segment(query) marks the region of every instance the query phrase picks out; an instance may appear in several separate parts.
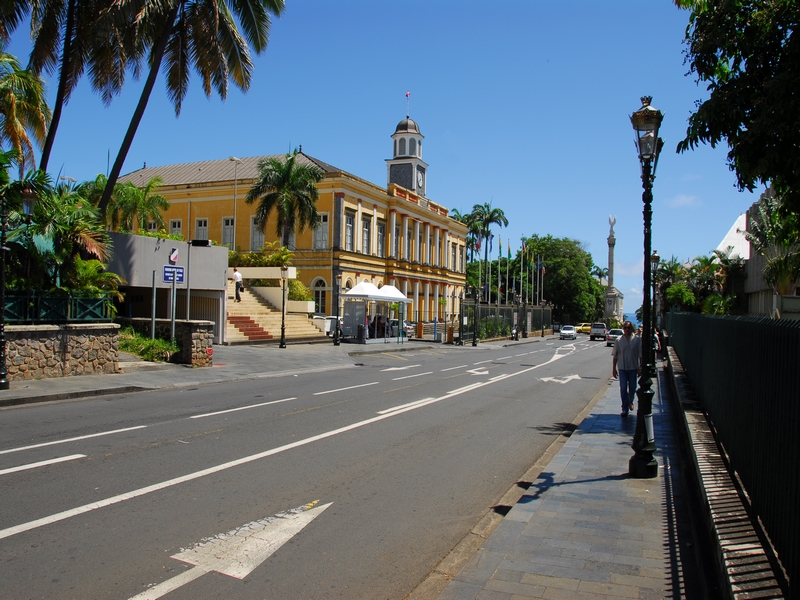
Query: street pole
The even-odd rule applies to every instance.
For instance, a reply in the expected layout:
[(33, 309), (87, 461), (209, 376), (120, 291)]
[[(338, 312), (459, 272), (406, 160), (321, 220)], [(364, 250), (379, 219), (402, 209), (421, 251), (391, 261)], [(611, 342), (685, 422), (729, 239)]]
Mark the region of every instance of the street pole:
[(333, 346), (340, 346), (339, 329), (339, 306), (341, 286), (341, 275), (337, 275), (335, 279), (336, 288), (333, 300), (334, 299), (336, 304), (335, 317), (335, 327), (333, 339)]
[(281, 326), (281, 336), (279, 346), (279, 348), (286, 348), (285, 326), (286, 302), (286, 280), (288, 272), (288, 266), (281, 266), (282, 295), (282, 303)]
[(459, 322), (459, 346), (464, 346), (463, 333), (463, 325), (464, 317), (463, 313), (464, 299), (464, 295), (463, 290), (459, 298), (459, 308), (458, 312)]
[(233, 225), (231, 249), (232, 251), (236, 251), (236, 230), (238, 226), (237, 217), (237, 207), (236, 203), (237, 197), (237, 190), (238, 176), (237, 167), (242, 161), (234, 156), (229, 157), (229, 161), (234, 162), (234, 183), (233, 206)]
[[(653, 337), (650, 341), (650, 345), (654, 345), (655, 339), (658, 335), (657, 310), (657, 272), (660, 261), (660, 257), (656, 251), (654, 251), (650, 258), (651, 270), (652, 292), (652, 313), (651, 317), (653, 325)], [(654, 350), (654, 358), (651, 363), (653, 367), (651, 375), (653, 377), (657, 377), (657, 371), (656, 367), (657, 357)]]
[(629, 460), (629, 475), (638, 478), (653, 478), (658, 476), (658, 462), (652, 457), (655, 450), (652, 408), (653, 393), (651, 376), (654, 371), (654, 357), (652, 321), (650, 313), (651, 265), (650, 261), (651, 247), (652, 204), (653, 198), (652, 190), (658, 158), (663, 142), (657, 135), (663, 117), (662, 113), (650, 105), (652, 97), (642, 97), (642, 107), (630, 117), (633, 126), (637, 136), (636, 143), (642, 170), (641, 175), (643, 190), (644, 262), (642, 318), (643, 323), (642, 346), (642, 369), (637, 392), (638, 404), (636, 427), (632, 447), (635, 453)]
[(0, 197), (0, 308), (0, 390), (8, 390), (10, 386), (8, 375), (6, 355), (5, 316), (5, 285), (6, 253), (9, 249), (6, 246), (7, 239), (6, 234), (8, 218), (6, 193), (3, 193)]
[(473, 326), (473, 333), (472, 346), (476, 348), (478, 341), (477, 333), (478, 335), (478, 311), (479, 305), (478, 290), (473, 288), (474, 303)]

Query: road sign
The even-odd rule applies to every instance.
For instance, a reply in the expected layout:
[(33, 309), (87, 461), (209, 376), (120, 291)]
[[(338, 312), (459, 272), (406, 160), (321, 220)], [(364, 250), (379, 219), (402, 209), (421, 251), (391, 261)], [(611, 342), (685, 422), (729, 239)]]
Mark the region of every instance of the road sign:
[(172, 283), (174, 278), (176, 283), (184, 283), (185, 268), (182, 266), (164, 265), (163, 270), (163, 283)]
[(170, 264), (174, 265), (178, 260), (178, 249), (176, 248), (172, 248), (169, 256), (169, 260)]

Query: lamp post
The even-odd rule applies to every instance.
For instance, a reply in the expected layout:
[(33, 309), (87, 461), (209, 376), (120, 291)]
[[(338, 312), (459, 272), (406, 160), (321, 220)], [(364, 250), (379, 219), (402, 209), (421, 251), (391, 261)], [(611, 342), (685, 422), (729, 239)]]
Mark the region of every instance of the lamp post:
[(279, 348), (286, 348), (285, 326), (286, 302), (286, 283), (288, 271), (288, 267), (284, 265), (281, 268), (282, 294), (282, 303), (281, 326), (281, 336), (279, 346)]
[[(0, 390), (8, 390), (10, 386), (8, 375), (6, 354), (5, 319), (5, 284), (6, 252), (10, 251), (6, 246), (7, 238), (8, 210), (6, 194), (0, 194)], [(26, 187), (21, 191), (22, 212), (26, 219), (33, 215), (36, 195), (30, 188)]]
[(237, 167), (242, 161), (238, 158), (234, 156), (230, 156), (228, 160), (234, 162), (234, 183), (233, 206), (233, 227), (231, 249), (232, 251), (236, 251), (236, 228), (238, 227), (237, 216), (237, 207), (236, 203), (237, 197), (237, 186), (238, 178)]
[(336, 303), (335, 318), (335, 327), (333, 339), (333, 346), (340, 346), (339, 329), (339, 306), (342, 276), (339, 274), (335, 276), (336, 288), (335, 292), (334, 299)]
[[(652, 313), (651, 318), (653, 325), (653, 339), (649, 340), (652, 346), (655, 338), (658, 334), (657, 301), (657, 273), (660, 262), (660, 257), (655, 249), (650, 257), (652, 290)], [(656, 365), (656, 361), (657, 357), (654, 349), (654, 358), (651, 364), (653, 365), (651, 376), (655, 378), (657, 374)]]
[(464, 299), (464, 295), (463, 290), (459, 297), (459, 308), (458, 312), (459, 320), (459, 341), (458, 346), (464, 346), (463, 333), (463, 327), (464, 317), (463, 313)]
[(474, 287), (472, 288), (474, 301), (473, 328), (473, 333), (472, 346), (476, 347), (478, 343), (478, 305), (479, 301), (478, 294), (478, 289)]
[(664, 115), (650, 104), (652, 97), (646, 96), (641, 98), (642, 107), (631, 115), (630, 119), (636, 134), (636, 147), (641, 166), (641, 176), (643, 189), (644, 251), (643, 295), (642, 314), (643, 329), (642, 340), (642, 358), (643, 362), (637, 395), (639, 401), (638, 406), (636, 426), (632, 447), (635, 453), (629, 461), (629, 475), (639, 478), (652, 478), (658, 475), (658, 464), (653, 457), (655, 449), (652, 415), (652, 399), (654, 395), (651, 376), (654, 368), (654, 356), (650, 298), (651, 276), (651, 255), (652, 190), (658, 159), (664, 141), (657, 136)]

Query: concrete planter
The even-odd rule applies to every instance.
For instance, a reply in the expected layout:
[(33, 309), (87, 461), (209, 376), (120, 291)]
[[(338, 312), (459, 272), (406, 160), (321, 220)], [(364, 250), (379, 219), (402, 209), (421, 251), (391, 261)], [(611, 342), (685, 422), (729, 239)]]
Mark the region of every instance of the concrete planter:
[[(268, 302), (280, 312), (281, 307), (281, 288), (273, 287), (252, 287), (247, 288)], [(299, 301), (287, 300), (286, 305), (286, 309), (287, 313), (314, 313), (314, 301)]]

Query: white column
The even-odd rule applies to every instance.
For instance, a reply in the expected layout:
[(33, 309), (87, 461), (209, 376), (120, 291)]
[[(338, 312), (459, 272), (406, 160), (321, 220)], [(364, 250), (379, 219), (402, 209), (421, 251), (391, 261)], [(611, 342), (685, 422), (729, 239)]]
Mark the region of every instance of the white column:
[(432, 248), (430, 248), (430, 223), (425, 223), (423, 245), (425, 249), (424, 254), (425, 262), (431, 265), (433, 256)]
[(444, 251), (445, 255), (444, 257), (443, 264), (445, 268), (451, 270), (456, 270), (450, 265), (451, 255), (450, 238), (449, 234), (449, 230), (444, 230)]
[(419, 281), (415, 279), (414, 284), (414, 294), (413, 292), (414, 303), (413, 304), (415, 313), (414, 318), (415, 321), (420, 313), (419, 290)]
[(356, 252), (362, 252), (365, 250), (362, 248), (363, 238), (363, 234), (362, 227), (363, 229), (362, 218), (362, 201), (359, 199), (357, 202), (357, 207), (356, 222), (354, 225), (354, 236), (356, 237), (354, 247)]
[(407, 241), (408, 239), (408, 222), (409, 218), (408, 215), (403, 215), (402, 220), (402, 236), (401, 245), (402, 251), (401, 256), (406, 260), (410, 260), (410, 254)]
[[(396, 259), (400, 258), (395, 253), (395, 242), (396, 234), (395, 236), (396, 222), (396, 210), (392, 209), (390, 212), (390, 226), (389, 224), (390, 233), (388, 237), (389, 241), (389, 249), (390, 247), (389, 256)], [(397, 247), (399, 251), (399, 244)]]
[(374, 256), (378, 255), (377, 248), (377, 205), (373, 205), (373, 210), (371, 222), (370, 243), (371, 247), (370, 250), (370, 254)]
[(438, 226), (434, 226), (434, 251), (435, 255), (432, 262), (434, 266), (441, 266), (440, 245), (439, 246), (440, 238), (440, 229)]
[(438, 308), (439, 304), (438, 299), (439, 301), (439, 290), (440, 284), (435, 282), (434, 287), (434, 296), (433, 300), (434, 312), (434, 318), (438, 318), (439, 310)]
[(431, 285), (430, 287), (430, 282), (425, 282), (424, 301), (424, 320), (429, 321), (430, 319), (430, 291)]
[(412, 245), (415, 249), (414, 254), (412, 258), (417, 261), (421, 263), (420, 256), (420, 250), (421, 252), (420, 243), (420, 224), (419, 220), (414, 219), (414, 229)]

